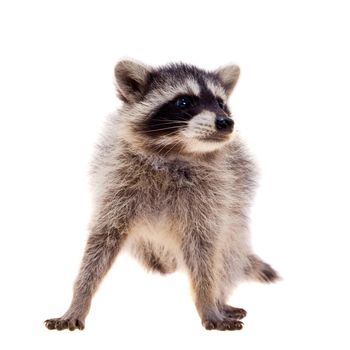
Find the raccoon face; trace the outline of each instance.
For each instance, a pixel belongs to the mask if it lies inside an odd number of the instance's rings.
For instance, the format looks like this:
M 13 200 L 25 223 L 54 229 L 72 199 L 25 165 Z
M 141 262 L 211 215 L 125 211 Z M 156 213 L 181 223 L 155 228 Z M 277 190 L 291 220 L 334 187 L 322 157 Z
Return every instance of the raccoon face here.
M 208 72 L 186 64 L 172 64 L 159 68 L 155 68 L 131 61 L 122 61 L 117 64 L 115 71 L 118 95 L 124 103 L 122 110 L 122 118 L 121 122 L 125 127 L 127 141 L 153 152 L 165 154 L 193 154 L 212 152 L 218 150 L 233 139 L 234 122 L 227 104 L 227 100 L 237 82 L 239 75 L 239 68 L 232 64 L 212 72 Z

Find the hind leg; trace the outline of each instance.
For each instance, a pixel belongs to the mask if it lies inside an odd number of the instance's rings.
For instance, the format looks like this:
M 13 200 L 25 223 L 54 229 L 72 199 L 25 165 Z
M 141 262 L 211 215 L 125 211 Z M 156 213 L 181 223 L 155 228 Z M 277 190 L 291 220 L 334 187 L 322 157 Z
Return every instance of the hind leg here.
M 248 313 L 242 308 L 235 307 L 227 304 L 228 299 L 232 291 L 237 284 L 240 278 L 239 277 L 241 274 L 240 269 L 235 258 L 234 252 L 230 251 L 222 252 L 223 262 L 220 274 L 221 278 L 219 282 L 218 295 L 218 308 L 223 315 L 231 319 L 240 320 L 244 318 Z
M 227 317 L 234 319 L 239 320 L 245 317 L 247 313 L 244 309 L 231 306 L 227 304 L 227 299 L 235 285 L 241 278 L 239 278 L 239 267 L 237 263 L 237 259 L 232 259 L 234 256 L 234 252 L 223 254 L 224 260 L 223 268 L 221 274 L 218 308 L 222 314 L 223 314 Z M 266 283 L 271 283 L 276 281 L 280 278 L 277 272 L 268 264 L 263 261 L 257 256 L 252 254 L 253 255 L 248 255 L 246 259 L 242 259 L 242 264 L 244 260 L 243 277 L 247 277 L 251 279 Z
M 259 281 L 265 283 L 270 283 L 275 282 L 280 279 L 280 277 L 276 271 L 268 264 L 263 261 L 257 256 L 252 254 L 248 256 L 249 262 L 246 268 L 245 267 L 245 272 L 246 276 L 250 279 Z
M 177 267 L 177 263 L 175 257 L 163 247 L 158 247 L 154 246 L 151 242 L 141 240 L 133 245 L 133 253 L 137 258 L 145 267 L 148 271 L 157 272 L 161 274 L 166 274 L 171 273 L 175 271 Z
M 218 293 L 220 286 L 220 271 L 218 271 L 216 266 L 220 261 L 212 260 L 214 255 L 212 249 L 214 250 L 216 246 L 212 246 L 210 242 L 203 240 L 199 237 L 197 242 L 191 242 L 195 245 L 192 248 L 187 242 L 184 248 L 184 256 L 190 276 L 192 287 L 194 294 L 195 304 L 202 321 L 203 326 L 208 330 L 214 329 L 223 331 L 228 330 L 241 330 L 244 324 L 239 320 L 245 316 L 244 310 L 234 308 L 219 302 Z M 189 248 L 190 251 L 185 251 Z

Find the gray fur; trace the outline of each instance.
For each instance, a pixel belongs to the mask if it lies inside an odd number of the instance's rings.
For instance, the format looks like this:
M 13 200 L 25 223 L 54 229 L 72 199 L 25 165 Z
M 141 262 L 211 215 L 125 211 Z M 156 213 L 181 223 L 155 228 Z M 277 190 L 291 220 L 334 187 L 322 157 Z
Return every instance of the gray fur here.
M 95 155 L 91 172 L 94 195 L 94 210 L 89 237 L 78 277 L 75 283 L 73 300 L 69 309 L 62 318 L 46 320 L 46 326 L 50 329 L 83 329 L 93 294 L 121 248 L 129 249 L 132 253 L 147 269 L 167 274 L 181 268 L 189 273 L 196 307 L 206 329 L 232 330 L 242 328 L 242 323 L 238 320 L 246 315 L 245 311 L 226 304 L 232 288 L 240 281 L 248 278 L 263 281 L 273 281 L 277 279 L 277 273 L 253 253 L 250 245 L 248 216 L 249 208 L 255 189 L 256 169 L 254 163 L 237 135 L 212 150 L 191 152 L 179 135 L 174 139 L 172 134 L 156 140 L 139 135 L 134 126 L 144 120 L 148 114 L 167 99 L 172 89 L 177 91 L 188 77 L 182 72 L 178 77 L 165 70 L 163 77 L 152 89 L 146 73 L 158 70 L 123 60 L 116 68 L 117 90 L 124 103 L 120 111 L 110 116 Z M 208 84 L 211 90 L 226 91 L 226 99 L 236 83 L 239 71 L 233 65 L 213 73 L 194 70 L 198 76 L 191 76 L 186 89 L 198 90 L 200 84 Z M 133 94 L 130 76 L 136 79 L 139 85 Z M 167 151 L 163 152 L 159 147 L 152 147 L 158 142 L 167 146 Z

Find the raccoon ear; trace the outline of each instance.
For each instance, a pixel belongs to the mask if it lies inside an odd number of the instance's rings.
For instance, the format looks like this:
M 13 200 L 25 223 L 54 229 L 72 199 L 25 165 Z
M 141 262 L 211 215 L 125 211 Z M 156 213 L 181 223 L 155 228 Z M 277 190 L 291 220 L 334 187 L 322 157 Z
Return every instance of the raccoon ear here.
M 115 70 L 116 86 L 119 97 L 125 102 L 130 103 L 135 102 L 141 99 L 144 95 L 151 68 L 141 63 L 135 61 L 127 60 L 122 60 L 115 65 Z
M 240 68 L 236 65 L 231 64 L 226 66 L 221 67 L 213 72 L 217 75 L 223 86 L 226 91 L 227 95 L 230 95 L 234 88 L 238 80 L 240 73 Z

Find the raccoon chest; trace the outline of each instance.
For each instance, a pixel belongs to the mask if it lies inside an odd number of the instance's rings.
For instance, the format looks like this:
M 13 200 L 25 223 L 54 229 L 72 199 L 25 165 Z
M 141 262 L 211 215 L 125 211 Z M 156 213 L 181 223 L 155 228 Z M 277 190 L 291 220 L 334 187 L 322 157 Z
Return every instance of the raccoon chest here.
M 233 182 L 228 179 L 227 172 L 201 166 L 196 166 L 183 162 L 170 163 L 160 162 L 154 162 L 151 166 L 143 167 L 142 171 L 129 172 L 128 181 L 128 190 L 133 189 L 133 194 L 136 198 L 136 207 L 143 215 L 159 217 L 160 213 L 165 213 L 173 220 L 176 215 L 175 221 L 180 219 L 179 216 L 183 216 L 184 212 L 195 211 L 197 206 L 216 209 L 220 209 L 228 204 L 230 188 Z
M 175 184 L 179 183 L 180 184 L 184 182 L 190 182 L 195 174 L 191 168 L 185 164 L 179 163 L 172 164 L 162 163 L 153 163 L 149 173 L 157 180 L 162 182 L 167 181 L 171 184 Z
M 162 213 L 158 213 L 158 215 L 154 215 L 147 217 L 141 218 L 135 222 L 131 230 L 129 245 L 131 249 L 140 242 L 148 242 L 148 243 L 158 247 L 163 247 L 170 251 L 174 254 L 177 252 L 179 245 L 179 239 L 177 235 L 173 230 L 170 218 L 166 215 Z

